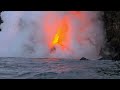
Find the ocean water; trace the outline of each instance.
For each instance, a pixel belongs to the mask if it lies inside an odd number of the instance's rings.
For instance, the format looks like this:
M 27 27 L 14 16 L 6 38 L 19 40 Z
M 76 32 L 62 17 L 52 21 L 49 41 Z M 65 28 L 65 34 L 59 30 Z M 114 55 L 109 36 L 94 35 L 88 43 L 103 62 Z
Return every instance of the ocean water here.
M 63 59 L 51 58 L 53 59 L 47 58 L 42 58 L 44 59 L 36 58 L 11 58 L 7 57 L 9 58 L 0 58 L 0 79 L 120 79 L 120 63 L 119 61 L 105 60 L 83 60 Z

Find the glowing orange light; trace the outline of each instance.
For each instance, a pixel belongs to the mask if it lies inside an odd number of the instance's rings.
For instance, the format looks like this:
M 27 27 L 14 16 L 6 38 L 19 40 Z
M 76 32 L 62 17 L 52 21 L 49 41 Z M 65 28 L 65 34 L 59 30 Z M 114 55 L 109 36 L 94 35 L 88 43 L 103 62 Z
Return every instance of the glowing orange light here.
M 80 44 L 84 42 L 85 41 L 87 40 L 85 38 L 81 36 L 81 33 L 87 32 L 86 30 L 88 29 L 91 24 L 91 22 L 86 18 L 86 14 L 82 13 L 78 11 L 70 11 L 67 13 L 63 15 L 65 16 L 61 17 L 63 18 L 59 17 L 59 15 L 54 12 L 48 12 L 46 16 L 45 17 L 44 24 L 43 24 L 45 29 L 44 34 L 45 32 L 46 37 L 45 39 L 47 44 L 49 48 L 51 53 L 55 52 L 57 49 L 57 45 L 59 48 L 59 45 L 61 49 L 67 52 L 67 51 L 71 51 L 72 52 L 71 48 L 72 38 L 74 35 L 75 34 L 71 32 L 75 31 L 75 32 L 77 31 L 75 38 L 78 43 Z M 73 30 L 73 27 L 75 27 L 74 24 L 74 22 L 77 22 L 81 24 L 79 25 L 75 25 L 78 27 Z
M 64 43 L 65 39 L 66 40 L 68 29 L 68 24 L 65 18 L 60 22 L 60 24 L 57 29 L 57 32 L 54 37 L 52 41 L 52 46 L 55 47 L 53 46 L 57 44 L 61 46 L 62 46 L 63 50 L 65 46 Z

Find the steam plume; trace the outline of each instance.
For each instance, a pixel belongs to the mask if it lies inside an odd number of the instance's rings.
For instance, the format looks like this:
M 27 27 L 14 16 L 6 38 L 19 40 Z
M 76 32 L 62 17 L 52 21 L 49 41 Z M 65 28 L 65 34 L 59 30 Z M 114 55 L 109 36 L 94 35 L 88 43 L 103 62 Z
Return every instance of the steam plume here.
M 80 58 L 84 57 L 90 59 L 94 59 L 99 58 L 100 50 L 103 47 L 104 41 L 103 23 L 100 19 L 101 15 L 100 12 L 96 11 L 5 11 L 1 13 L 1 17 L 3 21 L 1 25 L 0 39 L 1 44 L 0 45 L 0 57 L 18 57 L 47 58 L 55 57 L 56 58 Z M 64 36 L 67 38 L 63 41 L 60 41 L 65 44 L 62 45 L 66 48 L 63 50 L 61 45 L 56 43 L 51 50 L 50 44 L 55 37 L 55 36 L 58 31 L 59 24 L 66 20 L 68 28 L 65 35 L 58 34 L 59 38 Z M 50 53 L 52 49 L 54 52 Z M 63 23 L 63 26 L 61 25 L 62 28 L 64 25 Z M 60 29 L 63 30 L 63 29 L 64 28 Z M 64 31 L 63 34 L 65 33 Z

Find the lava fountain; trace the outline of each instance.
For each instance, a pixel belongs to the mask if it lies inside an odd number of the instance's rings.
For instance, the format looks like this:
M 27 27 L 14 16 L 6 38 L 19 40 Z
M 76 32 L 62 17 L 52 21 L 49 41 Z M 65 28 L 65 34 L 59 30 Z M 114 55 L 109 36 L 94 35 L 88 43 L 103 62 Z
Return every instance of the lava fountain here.
M 79 59 L 83 57 L 90 59 L 96 59 L 100 57 L 100 51 L 104 44 L 104 40 L 103 23 L 100 19 L 101 15 L 101 13 L 97 11 L 3 11 L 1 15 L 3 22 L 1 25 L 2 32 L 0 32 L 0 42 L 2 42 L 0 46 L 0 56 L 3 57 L 21 57 L 42 58 L 66 58 Z

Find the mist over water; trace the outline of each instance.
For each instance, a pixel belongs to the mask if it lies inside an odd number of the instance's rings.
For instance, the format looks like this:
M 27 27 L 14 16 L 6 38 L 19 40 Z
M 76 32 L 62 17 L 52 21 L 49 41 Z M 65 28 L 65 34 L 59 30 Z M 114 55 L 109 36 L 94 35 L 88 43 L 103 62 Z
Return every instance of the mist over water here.
M 1 30 L 0 35 L 0 57 L 17 57 L 46 58 L 80 58 L 84 57 L 90 59 L 96 59 L 100 57 L 100 50 L 103 46 L 104 44 L 104 40 L 103 23 L 100 19 L 101 15 L 101 13 L 96 11 L 82 11 L 78 12 L 62 11 L 5 11 L 1 13 L 1 17 L 3 21 L 1 25 L 2 32 Z M 51 47 L 50 49 L 49 45 L 52 41 L 53 37 L 55 37 L 59 24 L 66 16 L 66 21 L 69 29 L 66 33 L 68 34 L 65 34 L 66 38 L 64 41 L 65 49 L 66 50 L 62 50 L 61 46 L 58 44 L 54 45 L 55 49 L 54 53 L 50 53 Z

